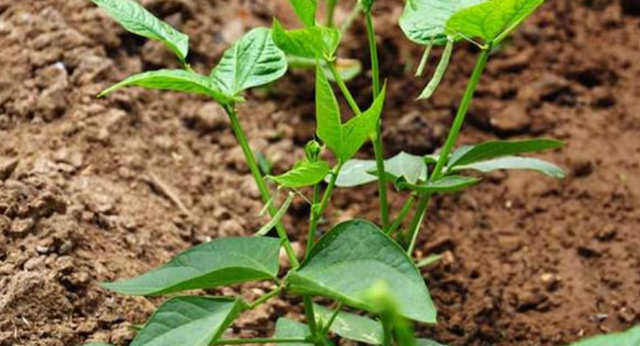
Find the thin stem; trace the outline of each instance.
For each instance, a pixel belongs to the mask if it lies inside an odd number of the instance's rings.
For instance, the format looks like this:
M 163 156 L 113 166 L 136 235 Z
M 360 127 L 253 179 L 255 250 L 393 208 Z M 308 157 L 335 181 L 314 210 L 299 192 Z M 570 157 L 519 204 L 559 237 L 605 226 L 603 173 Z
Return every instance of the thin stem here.
M 382 324 L 383 322 L 383 339 L 382 346 L 391 346 L 392 344 L 393 335 L 392 334 L 393 326 L 388 320 L 384 319 L 383 319 Z
M 393 236 L 411 210 L 414 204 L 416 199 L 413 193 L 407 200 L 394 221 L 391 226 L 387 229 L 387 233 L 389 236 Z
M 271 194 L 259 168 L 254 154 L 249 144 L 245 134 L 239 122 L 235 109 L 233 105 L 226 105 L 224 108 L 228 115 L 230 120 L 231 126 L 245 156 L 246 161 L 257 185 L 262 199 L 264 203 L 268 203 L 271 199 Z M 282 222 L 281 221 L 276 224 L 276 229 L 279 237 L 286 252 L 292 267 L 297 268 L 299 264 L 286 231 Z M 272 202 L 268 209 L 269 213 L 272 217 L 276 215 L 277 211 Z
M 307 318 L 308 321 L 307 321 L 311 335 L 315 337 L 316 336 L 318 331 L 316 321 L 313 304 L 312 300 L 310 296 L 304 296 L 303 299 L 305 314 Z
M 381 131 L 381 119 L 376 128 L 376 132 L 372 139 L 378 175 L 378 185 L 380 210 L 383 230 L 389 228 L 389 209 L 387 193 L 387 186 L 384 159 L 384 150 Z M 364 10 L 367 30 L 367 35 L 370 53 L 373 90 L 373 101 L 380 95 L 380 82 L 379 63 L 375 33 L 371 9 L 369 8 Z
M 343 23 L 340 30 L 342 35 L 343 36 L 350 28 L 355 20 L 358 16 L 360 11 L 362 10 L 362 6 L 359 1 L 357 1 L 348 17 L 346 19 Z
M 234 345 L 257 344 L 270 344 L 293 343 L 301 343 L 312 344 L 314 343 L 306 339 L 296 338 L 255 338 L 251 339 L 236 339 L 218 340 L 212 343 L 212 345 Z
M 446 163 L 458 137 L 465 118 L 469 108 L 479 81 L 486 66 L 491 48 L 490 46 L 483 49 L 477 61 L 452 125 L 447 139 L 440 154 L 434 170 L 428 181 L 434 181 L 441 178 Z M 413 253 L 420 227 L 424 218 L 432 194 L 425 193 L 421 195 L 418 206 L 410 227 L 411 242 L 407 251 L 410 256 Z
M 327 2 L 327 9 L 326 26 L 329 27 L 333 26 L 334 21 L 335 11 L 337 3 L 337 0 L 326 0 Z
M 262 296 L 252 303 L 249 307 L 249 309 L 254 309 L 268 301 L 270 299 L 280 294 L 281 290 L 281 288 L 279 287 Z
M 317 222 L 315 222 L 315 208 L 319 208 L 320 194 L 320 184 L 315 184 L 313 192 L 313 196 L 310 215 L 310 225 L 307 240 L 307 246 L 305 252 L 305 258 L 308 256 L 314 244 L 317 230 Z
M 317 226 L 319 221 L 327 207 L 332 193 L 334 189 L 339 173 L 343 166 L 341 161 L 333 170 L 329 183 L 319 204 L 315 203 L 312 208 L 310 219 L 309 236 L 306 252 L 306 257 L 308 257 L 312 249 L 315 242 L 315 235 L 317 232 Z
M 340 302 L 331 316 L 327 324 L 324 328 L 322 335 L 324 335 L 328 334 L 332 325 L 343 308 L 344 307 L 344 303 Z
M 357 115 L 359 115 L 362 113 L 352 94 L 351 94 L 339 73 L 339 72 L 335 66 L 335 62 L 330 61 L 326 60 L 328 66 L 333 76 L 335 81 L 342 93 L 353 112 Z
M 417 208 L 413 218 L 412 217 L 411 223 L 409 229 L 410 230 L 411 240 L 407 250 L 407 255 L 411 256 L 414 250 L 419 232 L 421 226 L 425 216 L 431 198 L 431 194 L 424 194 L 420 196 Z
M 430 56 L 431 51 L 433 46 L 433 39 L 427 46 L 422 56 L 419 64 L 415 74 L 415 77 L 421 77 L 423 73 Z

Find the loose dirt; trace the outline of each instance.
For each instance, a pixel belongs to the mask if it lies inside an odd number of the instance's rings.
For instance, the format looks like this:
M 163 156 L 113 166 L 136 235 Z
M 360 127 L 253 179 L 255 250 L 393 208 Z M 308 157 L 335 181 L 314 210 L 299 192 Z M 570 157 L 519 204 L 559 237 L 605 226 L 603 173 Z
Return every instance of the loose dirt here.
M 131 36 L 86 0 L 0 1 L 0 309 L 0 346 L 68 346 L 94 339 L 124 345 L 133 338 L 132 324 L 142 323 L 161 300 L 118 296 L 99 288 L 98 282 L 129 277 L 153 268 L 192 245 L 218 237 L 249 234 L 264 224 L 258 194 L 221 108 L 202 97 L 129 89 L 97 101 L 95 95 L 113 82 L 140 71 L 178 65 L 169 53 L 159 45 Z M 440 312 L 436 327 L 419 328 L 419 333 L 453 345 L 562 345 L 586 335 L 625 329 L 640 322 L 640 175 L 640 81 L 640 9 L 634 1 L 552 0 L 491 59 L 460 142 L 469 143 L 496 138 L 554 137 L 567 141 L 567 147 L 542 156 L 565 167 L 569 176 L 561 182 L 522 172 L 492 174 L 465 194 L 439 198 L 433 203 L 417 248 L 421 256 L 439 252 L 445 259 L 423 271 Z M 402 150 L 425 155 L 441 145 L 477 53 L 470 46 L 460 45 L 440 91 L 427 103 L 412 100 L 427 81 L 411 77 L 421 51 L 405 39 L 396 24 L 402 9 L 402 1 L 379 1 L 376 14 L 383 73 L 388 80 L 389 99 L 384 117 L 387 156 Z M 300 148 L 313 134 L 313 75 L 297 71 L 268 90 L 253 91 L 239 111 L 252 145 L 281 173 L 303 154 Z M 143 0 L 145 6 L 192 37 L 192 63 L 197 71 L 207 72 L 226 47 L 251 27 L 269 24 L 273 14 L 293 24 L 286 1 Z M 268 335 L 278 315 L 300 316 L 295 297 L 283 297 L 242 318 L 229 333 L 246 336 Z M 363 187 L 358 193 L 338 191 L 324 227 L 353 216 L 377 219 L 375 187 Z M 356 23 L 346 38 L 342 56 L 367 60 L 363 23 Z M 302 244 L 308 206 L 298 201 L 286 223 Z M 371 98 L 365 73 L 352 83 L 362 105 Z M 242 290 L 249 300 L 270 289 L 265 283 Z M 239 286 L 209 293 L 240 294 Z M 392 203 L 398 211 L 404 196 L 393 194 Z M 345 18 L 350 4 L 345 2 L 337 18 Z

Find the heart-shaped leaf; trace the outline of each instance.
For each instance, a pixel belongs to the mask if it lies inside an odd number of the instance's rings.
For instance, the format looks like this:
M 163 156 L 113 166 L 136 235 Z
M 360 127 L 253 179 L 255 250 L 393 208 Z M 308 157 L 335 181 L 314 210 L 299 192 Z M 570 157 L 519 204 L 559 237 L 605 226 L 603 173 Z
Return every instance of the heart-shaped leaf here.
M 571 346 L 636 346 L 640 345 L 640 326 L 638 326 L 629 330 L 625 332 L 618 333 L 614 333 L 607 335 L 602 335 L 593 337 L 571 344 Z
M 321 160 L 312 162 L 307 160 L 299 162 L 289 171 L 281 175 L 268 177 L 280 185 L 291 188 L 297 188 L 315 185 L 323 180 L 330 172 L 330 165 L 325 161 Z
M 307 325 L 287 318 L 281 317 L 276 322 L 275 338 L 280 339 L 303 339 L 311 336 L 310 330 Z M 277 343 L 278 345 L 301 346 L 309 346 L 309 343 Z
M 367 317 L 346 312 L 340 311 L 335 318 L 330 330 L 343 338 L 360 342 L 372 345 L 378 345 L 382 344 L 383 338 L 383 331 L 382 326 L 379 322 Z M 319 318 L 324 321 L 325 326 L 335 312 L 321 305 L 315 305 L 314 310 Z
M 224 104 L 233 101 L 234 99 L 224 94 L 214 85 L 210 79 L 195 73 L 183 70 L 168 70 L 164 70 L 152 71 L 134 75 L 112 86 L 99 94 L 98 97 L 102 97 L 118 89 L 129 86 L 139 86 L 143 88 L 185 92 L 206 95 Z
M 402 182 L 398 183 L 398 188 L 427 193 L 449 193 L 456 192 L 464 188 L 475 184 L 481 180 L 479 178 L 457 175 L 449 175 L 432 182 L 428 182 L 424 184 L 413 184 Z
M 327 60 L 333 60 L 336 51 L 341 39 L 340 31 L 335 28 L 331 28 L 319 26 L 308 27 L 303 29 L 293 30 L 288 31 L 282 26 L 280 22 L 274 19 L 273 26 L 273 38 L 277 46 L 283 51 L 288 54 L 299 57 L 317 59 L 329 58 Z
M 130 346 L 173 346 L 178 345 L 201 346 L 208 346 L 220 337 L 225 330 L 236 318 L 245 305 L 243 301 L 235 299 L 189 296 L 171 298 L 160 306 L 131 343 Z
M 264 28 L 255 28 L 247 33 L 229 49 L 225 51 L 221 60 L 211 73 L 211 77 L 220 90 L 229 96 L 233 97 L 250 88 L 267 84 L 277 80 L 285 74 L 287 69 L 287 61 L 285 55 L 275 44 L 273 40 L 271 30 Z
M 447 34 L 452 35 L 460 35 L 469 38 L 480 37 L 485 43 L 495 45 L 499 43 L 511 32 L 516 28 L 540 6 L 546 0 L 493 0 L 464 9 L 454 14 L 448 21 L 446 25 Z
M 301 21 L 305 26 L 311 27 L 315 25 L 315 18 L 317 9 L 317 5 L 316 0 L 289 0 L 296 14 Z
M 291 271 L 284 281 L 289 292 L 329 297 L 356 308 L 376 312 L 377 308 L 368 303 L 367 294 L 371 286 L 381 281 L 388 285 L 398 303 L 399 311 L 403 316 L 420 322 L 436 323 L 436 311 L 424 281 L 414 264 L 401 247 L 376 226 L 368 221 L 353 220 L 337 225 L 319 241 L 302 265 L 297 270 Z
M 447 36 L 445 26 L 450 17 L 462 9 L 482 3 L 488 0 L 407 0 L 405 6 L 404 11 L 399 21 L 400 26 L 408 38 L 416 43 L 426 45 L 433 44 L 444 45 L 447 41 Z
M 454 170 L 457 171 L 470 169 L 486 173 L 498 170 L 529 170 L 536 171 L 555 178 L 560 179 L 564 178 L 564 173 L 562 169 L 554 164 L 540 159 L 532 158 L 508 156 L 490 160 L 477 162 L 466 165 L 456 166 Z
M 147 11 L 146 9 L 134 1 L 128 0 L 90 0 L 95 4 L 107 12 L 128 31 L 133 33 L 150 39 L 154 39 L 162 42 L 177 55 L 180 60 L 184 63 L 188 52 L 189 37 L 173 28 L 168 24 L 160 20 Z
M 196 246 L 180 254 L 161 267 L 137 277 L 123 281 L 101 284 L 106 288 L 116 292 L 131 295 L 160 295 L 187 290 L 208 288 L 237 283 L 276 278 L 279 269 L 278 260 L 279 256 L 280 242 L 277 238 L 263 237 L 231 237 L 217 239 L 210 242 Z
M 469 146 L 463 146 L 455 150 L 452 154 L 447 164 L 449 168 L 460 166 L 504 156 L 509 156 L 558 148 L 563 146 L 563 142 L 550 139 L 529 139 L 531 140 L 509 141 L 502 140 L 485 142 L 477 145 Z

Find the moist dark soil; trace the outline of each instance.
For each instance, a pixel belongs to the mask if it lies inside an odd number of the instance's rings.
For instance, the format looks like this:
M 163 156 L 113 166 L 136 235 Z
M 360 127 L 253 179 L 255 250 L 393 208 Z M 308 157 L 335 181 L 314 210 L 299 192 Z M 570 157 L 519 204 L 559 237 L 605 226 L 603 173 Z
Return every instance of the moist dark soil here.
M 179 65 L 161 45 L 131 36 L 86 0 L 0 1 L 0 346 L 71 346 L 90 340 L 126 345 L 133 337 L 132 325 L 142 323 L 162 299 L 128 298 L 101 289 L 96 283 L 133 276 L 153 268 L 188 247 L 218 237 L 250 234 L 263 224 L 259 196 L 223 112 L 215 103 L 197 96 L 129 89 L 99 100 L 94 96 L 110 84 L 139 71 Z M 640 8 L 635 1 L 551 0 L 492 57 L 473 105 L 460 142 L 469 143 L 498 138 L 554 137 L 566 141 L 566 147 L 541 156 L 565 167 L 568 177 L 561 181 L 523 172 L 495 173 L 464 194 L 437 198 L 430 209 L 417 248 L 418 256 L 440 253 L 445 259 L 423 271 L 440 314 L 437 326 L 418 328 L 419 333 L 453 345 L 563 345 L 584 336 L 625 329 L 640 322 L 640 101 Z M 470 44 L 458 46 L 442 87 L 431 101 L 413 101 L 427 80 L 412 77 L 421 50 L 406 40 L 396 24 L 402 9 L 402 1 L 377 1 L 376 16 L 383 74 L 388 80 L 388 98 L 384 120 L 387 157 L 402 150 L 427 155 L 442 144 L 477 53 Z M 251 92 L 238 112 L 254 148 L 266 157 L 280 173 L 302 156 L 301 146 L 314 135 L 313 76 L 307 71 L 296 71 L 270 88 Z M 290 25 L 296 24 L 285 0 L 142 0 L 146 7 L 192 37 L 190 61 L 196 70 L 206 72 L 230 44 L 253 26 L 268 25 L 274 14 Z M 299 300 L 284 296 L 241 318 L 228 333 L 243 336 L 267 336 L 278 316 L 300 317 Z M 352 217 L 378 219 L 375 186 L 337 192 L 323 228 Z M 340 56 L 361 59 L 368 68 L 363 24 L 357 21 L 345 37 Z M 300 200 L 286 221 L 298 250 L 303 246 L 308 206 Z M 268 283 L 217 290 L 218 294 L 242 294 L 250 300 L 270 289 Z M 362 105 L 370 101 L 367 73 L 350 83 Z M 393 210 L 400 210 L 405 195 L 392 194 Z M 352 3 L 344 1 L 337 20 L 345 18 Z M 370 147 L 361 156 L 371 157 Z

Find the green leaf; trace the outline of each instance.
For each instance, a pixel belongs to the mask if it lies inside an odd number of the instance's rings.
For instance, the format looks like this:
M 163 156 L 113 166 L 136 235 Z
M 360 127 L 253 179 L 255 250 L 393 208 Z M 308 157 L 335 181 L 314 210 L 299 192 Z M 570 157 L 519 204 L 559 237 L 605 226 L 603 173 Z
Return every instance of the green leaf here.
M 323 180 L 329 173 L 331 169 L 329 165 L 326 161 L 319 160 L 319 161 L 311 162 L 306 160 L 299 162 L 289 171 L 281 175 L 268 177 L 280 185 L 291 188 L 298 188 L 315 185 Z
M 450 62 L 453 46 L 453 41 L 448 41 L 444 49 L 441 57 L 433 77 L 418 97 L 417 99 L 429 99 L 433 95 L 440 84 L 442 80 Z
M 427 180 L 427 168 L 423 157 L 410 154 L 405 152 L 401 152 L 390 159 L 385 160 L 385 171 L 389 179 L 393 181 L 397 180 L 401 178 L 413 184 L 418 182 Z M 336 186 L 343 187 L 352 187 L 369 183 L 377 180 L 377 166 L 375 160 L 369 160 L 351 159 L 346 162 L 340 171 L 336 182 Z
M 548 139 L 529 139 L 531 140 L 509 141 L 502 140 L 485 142 L 474 146 L 463 146 L 455 150 L 452 154 L 447 164 L 450 169 L 456 166 L 466 165 L 477 162 L 504 156 L 508 156 L 540 151 L 562 147 L 564 142 Z
M 609 335 L 602 335 L 590 338 L 571 344 L 571 346 L 636 346 L 640 345 L 640 325 L 625 332 L 608 334 Z
M 272 217 L 269 222 L 254 234 L 254 236 L 264 236 L 276 226 L 286 214 L 294 198 L 295 194 L 291 191 L 281 206 L 277 211 Z M 271 201 L 265 205 L 265 208 L 269 208 Z
M 331 326 L 330 330 L 343 338 L 373 345 L 378 345 L 382 344 L 383 338 L 383 331 L 382 326 L 378 321 L 362 316 L 342 311 L 340 311 Z M 324 321 L 323 325 L 326 325 L 335 311 L 320 305 L 314 305 L 314 309 L 318 317 Z
M 285 280 L 286 287 L 291 292 L 309 295 L 325 296 L 342 302 L 350 306 L 376 313 L 377 309 L 368 302 L 367 293 L 371 286 L 381 281 L 388 285 L 398 304 L 399 312 L 407 318 L 426 323 L 436 323 L 436 311 L 424 281 L 414 264 L 401 247 L 376 226 L 368 221 L 352 220 L 338 225 L 322 238 L 299 268 L 289 273 Z
M 555 178 L 560 179 L 564 178 L 564 173 L 562 169 L 554 164 L 540 159 L 521 157 L 509 156 L 491 160 L 476 162 L 468 165 L 456 166 L 454 170 L 457 171 L 471 169 L 486 173 L 498 170 L 529 170 L 536 171 Z
M 468 38 L 480 37 L 485 43 L 495 45 L 499 43 L 512 31 L 516 28 L 540 6 L 546 0 L 494 0 L 464 9 L 454 14 L 448 21 L 446 25 L 448 35 L 461 35 Z
M 276 322 L 275 338 L 284 339 L 289 339 L 306 338 L 311 336 L 310 331 L 307 325 L 287 318 L 281 317 Z M 310 346 L 306 343 L 279 343 L 280 345 L 297 346 Z
M 317 59 L 327 58 L 332 61 L 341 39 L 340 31 L 335 28 L 330 28 L 319 26 L 308 27 L 303 29 L 293 30 L 287 31 L 280 23 L 277 19 L 274 19 L 273 26 L 273 38 L 276 45 L 283 51 L 288 54 L 299 57 Z
M 266 28 L 255 28 L 247 33 L 229 49 L 225 51 L 221 60 L 211 73 L 211 77 L 221 90 L 230 97 L 236 96 L 241 92 L 250 88 L 267 84 L 277 80 L 285 74 L 287 69 L 287 63 L 285 55 L 275 44 L 270 30 Z
M 362 65 L 360 61 L 355 59 L 340 58 L 336 58 L 335 62 L 335 66 L 342 80 L 346 82 L 352 80 L 362 72 Z M 316 58 L 306 58 L 288 55 L 287 60 L 291 68 L 316 68 Z M 320 63 L 328 80 L 335 82 L 335 79 L 325 60 L 321 60 Z
M 445 30 L 445 26 L 450 17 L 462 9 L 482 3 L 488 0 L 407 0 L 405 6 L 404 11 L 399 21 L 400 26 L 408 38 L 414 42 L 424 45 L 434 44 L 443 45 L 447 42 L 447 35 Z
M 208 346 L 215 340 L 219 339 L 223 332 L 237 317 L 239 313 L 244 307 L 245 303 L 239 299 L 233 299 L 190 296 L 171 298 L 159 307 L 129 346 L 173 346 L 178 345 L 201 346 Z
M 417 339 L 416 340 L 416 346 L 446 346 L 442 344 L 430 339 L 419 338 Z
M 138 86 L 149 89 L 154 89 L 176 91 L 206 95 L 216 100 L 221 103 L 227 103 L 235 99 L 225 95 L 214 85 L 210 79 L 195 73 L 183 70 L 166 70 L 152 71 L 134 75 L 114 85 L 100 93 L 97 97 L 102 97 L 107 95 L 118 89 L 129 86 Z
M 316 0 L 289 0 L 296 14 L 301 21 L 305 26 L 311 27 L 315 26 L 315 18 L 317 9 L 317 5 Z
M 418 268 L 422 268 L 438 262 L 439 261 L 443 258 L 443 256 L 438 254 L 432 254 L 434 255 L 430 255 L 417 263 L 416 265 Z
M 401 178 L 414 185 L 420 181 L 427 181 L 427 167 L 423 157 L 410 154 L 401 151 L 399 154 L 385 161 L 385 172 L 394 180 Z
M 340 111 L 337 99 L 329 82 L 321 68 L 316 68 L 316 88 L 315 92 L 316 104 L 316 112 L 317 134 L 318 136 L 334 154 L 339 152 L 343 145 L 342 127 Z
M 210 242 L 196 246 L 180 254 L 164 265 L 159 268 L 137 277 L 123 281 L 102 284 L 102 286 L 113 291 L 130 295 L 160 295 L 187 290 L 208 288 L 237 283 L 276 278 L 279 269 L 278 260 L 279 256 L 280 242 L 277 238 L 261 237 L 230 237 L 217 239 Z
M 342 145 L 340 149 L 333 153 L 343 162 L 345 162 L 353 157 L 360 149 L 364 144 L 376 131 L 384 105 L 386 90 L 386 84 L 369 109 L 361 114 L 356 116 L 351 119 L 341 127 L 342 137 Z
M 449 175 L 432 182 L 417 185 L 401 182 L 397 185 L 402 189 L 408 189 L 413 191 L 417 191 L 425 193 L 449 193 L 456 192 L 464 188 L 475 184 L 481 180 L 479 178 L 457 175 Z
M 134 1 L 128 0 L 90 0 L 95 4 L 107 12 L 129 32 L 148 38 L 157 40 L 163 43 L 177 55 L 180 60 L 184 63 L 188 52 L 189 37 L 173 28 L 168 24 L 160 20 L 150 13 L 143 7 Z
M 344 164 L 338 175 L 335 185 L 339 187 L 352 187 L 366 184 L 378 180 L 376 175 L 368 172 L 376 172 L 376 162 L 372 160 L 351 159 Z M 326 180 L 331 177 L 327 177 Z

